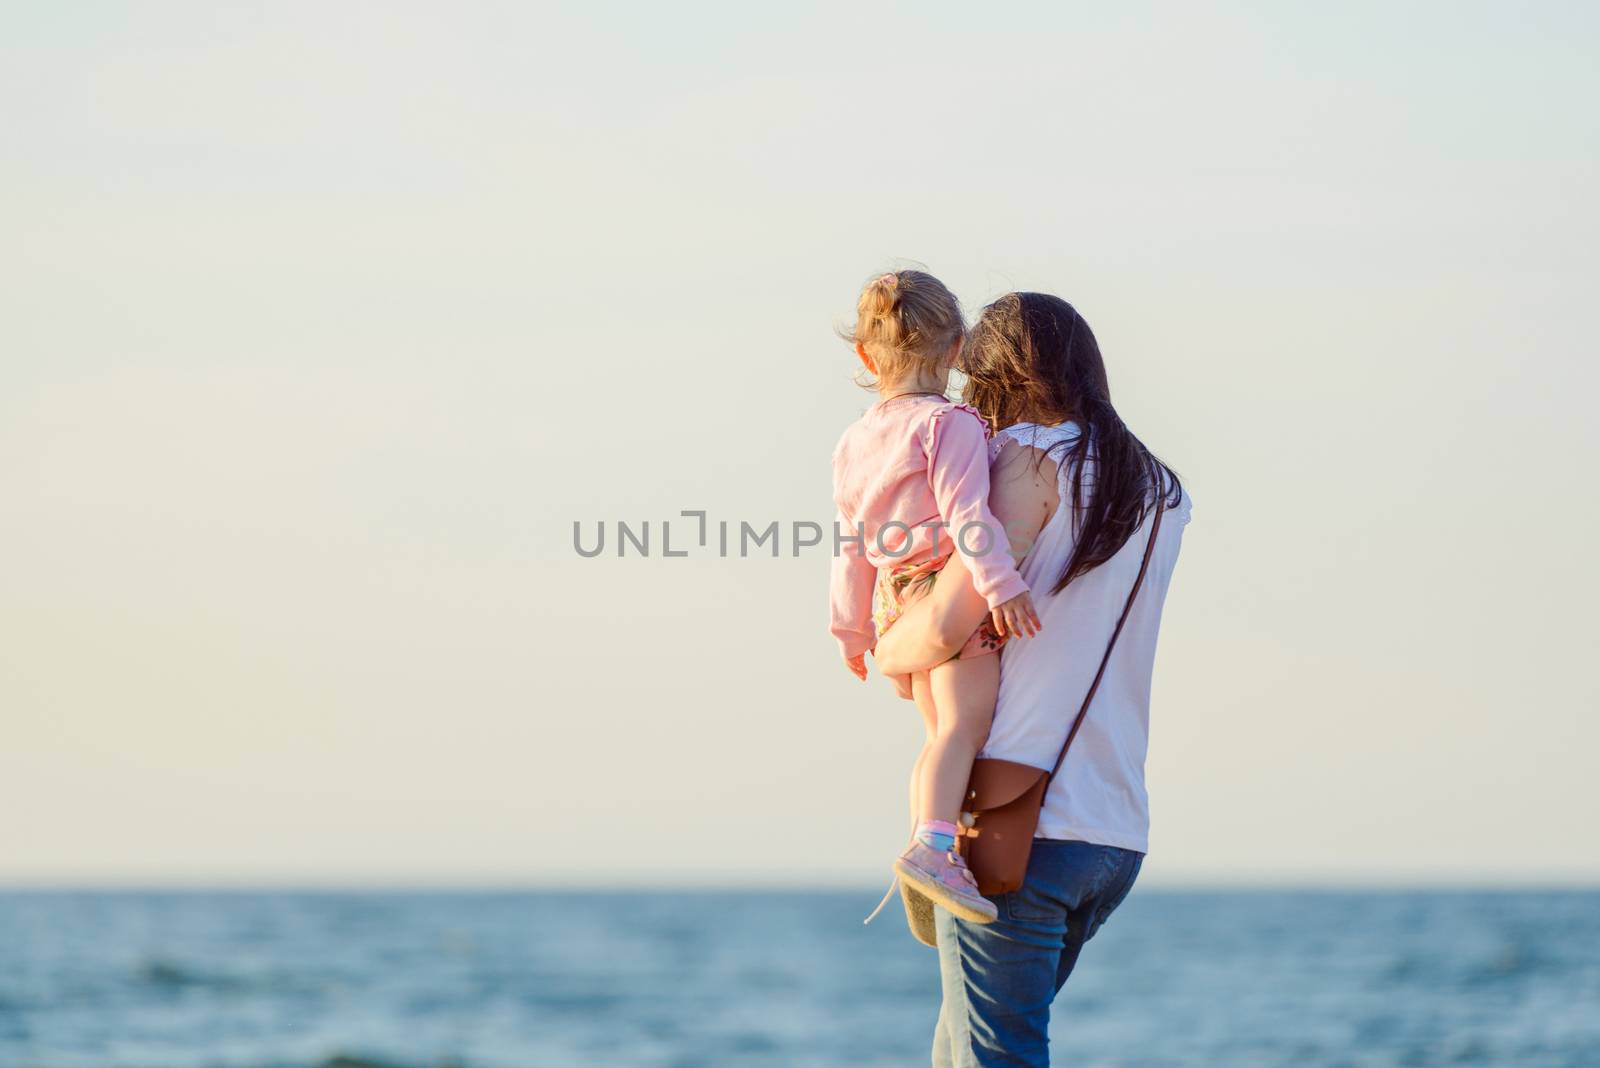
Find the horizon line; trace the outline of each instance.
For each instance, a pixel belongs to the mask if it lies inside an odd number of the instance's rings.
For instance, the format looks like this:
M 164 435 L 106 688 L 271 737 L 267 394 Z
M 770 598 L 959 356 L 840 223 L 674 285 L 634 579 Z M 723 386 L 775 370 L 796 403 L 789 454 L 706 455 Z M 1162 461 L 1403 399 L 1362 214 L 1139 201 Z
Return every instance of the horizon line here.
M 181 877 L 0 877 L 0 895 L 51 894 L 187 893 L 292 894 L 426 893 L 449 894 L 622 894 L 651 892 L 673 894 L 826 894 L 879 892 L 879 878 L 791 881 L 774 878 L 641 879 L 624 876 L 515 877 L 483 875 L 475 878 L 406 876 L 382 877 L 329 876 Z M 1509 877 L 1484 873 L 1437 876 L 1397 875 L 1357 880 L 1299 874 L 1245 879 L 1224 877 L 1156 878 L 1140 882 L 1136 889 L 1146 893 L 1196 894 L 1211 893 L 1313 893 L 1340 894 L 1600 892 L 1600 874 L 1548 873 L 1541 877 Z

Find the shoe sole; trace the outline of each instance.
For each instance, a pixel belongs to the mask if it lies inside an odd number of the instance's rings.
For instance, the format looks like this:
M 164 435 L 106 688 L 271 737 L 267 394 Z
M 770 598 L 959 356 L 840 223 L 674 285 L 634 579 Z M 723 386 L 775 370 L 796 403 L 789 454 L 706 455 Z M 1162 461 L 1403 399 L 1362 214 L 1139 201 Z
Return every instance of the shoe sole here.
M 977 924 L 990 924 L 996 921 L 997 913 L 993 905 L 984 900 L 987 910 L 982 909 L 955 895 L 935 878 L 901 859 L 897 858 L 894 863 L 894 870 L 915 889 L 935 903 L 944 907 L 955 916 Z
M 902 879 L 899 883 L 899 889 L 904 906 L 909 930 L 915 939 L 923 945 L 937 949 L 937 937 L 933 903 Z

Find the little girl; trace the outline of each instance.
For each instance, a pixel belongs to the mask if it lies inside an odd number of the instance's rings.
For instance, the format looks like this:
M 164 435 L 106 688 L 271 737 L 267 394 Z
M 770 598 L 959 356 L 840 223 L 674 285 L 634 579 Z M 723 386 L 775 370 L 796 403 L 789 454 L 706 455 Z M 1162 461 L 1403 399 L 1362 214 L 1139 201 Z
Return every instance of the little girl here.
M 843 434 L 833 456 L 834 494 L 839 513 L 839 545 L 831 576 L 831 628 L 851 673 L 866 679 L 864 656 L 913 599 L 925 594 L 954 550 L 966 557 L 976 590 L 990 605 L 991 615 L 955 658 L 911 678 L 912 692 L 929 732 L 912 774 L 913 841 L 893 864 L 899 879 L 958 916 L 981 924 L 995 921 L 996 907 L 977 892 L 975 880 L 954 847 L 959 806 L 976 755 L 988 735 L 999 683 L 998 649 L 1007 636 L 1036 634 L 1039 624 L 1027 586 L 1013 564 L 1004 530 L 989 509 L 989 427 L 973 408 L 948 401 L 943 392 L 965 337 L 959 305 L 948 289 L 928 273 L 908 270 L 880 275 L 863 287 L 851 342 L 882 398 Z

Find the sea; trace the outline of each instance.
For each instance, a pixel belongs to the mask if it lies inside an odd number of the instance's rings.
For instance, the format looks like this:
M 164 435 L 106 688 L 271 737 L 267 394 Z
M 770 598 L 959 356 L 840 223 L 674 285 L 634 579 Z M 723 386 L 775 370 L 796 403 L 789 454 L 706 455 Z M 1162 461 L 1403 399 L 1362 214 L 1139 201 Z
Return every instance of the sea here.
M 800 893 L 751 891 L 0 892 L 0 1068 L 865 1068 L 927 1064 L 939 999 L 936 954 L 911 940 L 896 910 L 862 927 L 876 894 L 871 889 Z M 1202 892 L 1138 888 L 1091 942 L 1052 1011 L 1052 1063 L 1065 1066 L 1504 1066 L 1526 1068 L 1600 1066 L 1600 892 Z

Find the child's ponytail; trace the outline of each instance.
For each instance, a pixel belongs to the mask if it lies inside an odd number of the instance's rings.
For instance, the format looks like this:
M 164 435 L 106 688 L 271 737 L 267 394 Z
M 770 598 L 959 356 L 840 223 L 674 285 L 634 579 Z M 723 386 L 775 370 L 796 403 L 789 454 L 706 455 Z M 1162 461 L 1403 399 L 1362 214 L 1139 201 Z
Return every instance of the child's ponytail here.
M 898 378 L 917 373 L 923 363 L 931 370 L 945 358 L 965 331 L 959 304 L 953 294 L 937 279 L 924 271 L 908 270 L 878 275 L 866 283 L 859 296 L 855 330 L 843 337 L 866 350 L 877 364 L 879 377 Z

